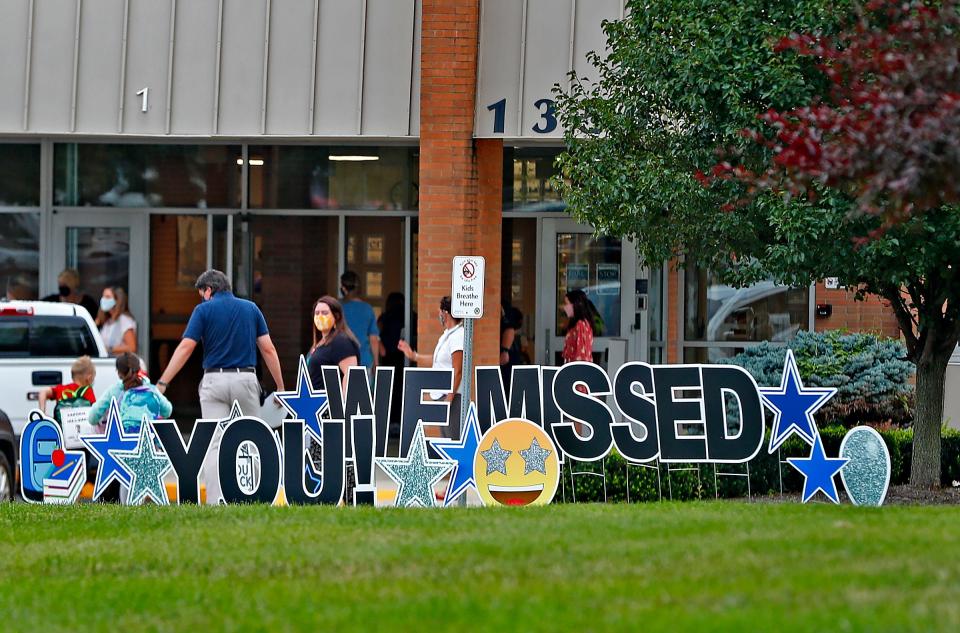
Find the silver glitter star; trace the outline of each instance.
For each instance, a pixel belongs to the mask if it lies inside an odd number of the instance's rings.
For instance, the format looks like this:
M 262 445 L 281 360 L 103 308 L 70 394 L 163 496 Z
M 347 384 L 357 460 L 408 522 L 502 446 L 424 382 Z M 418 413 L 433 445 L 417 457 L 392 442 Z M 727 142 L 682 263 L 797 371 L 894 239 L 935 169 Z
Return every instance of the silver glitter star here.
M 400 507 L 419 505 L 426 507 L 437 506 L 433 487 L 458 463 L 452 460 L 428 458 L 426 445 L 422 426 L 418 425 L 407 458 L 391 458 L 377 457 L 374 462 L 392 479 L 399 485 L 394 505 Z
M 164 476 L 172 467 L 168 457 L 163 453 L 158 454 L 155 450 L 153 438 L 150 432 L 151 426 L 149 420 L 144 418 L 141 425 L 138 445 L 136 449 L 129 451 L 113 451 L 113 455 L 127 468 L 132 475 L 127 501 L 127 505 L 138 505 L 148 496 L 156 503 L 160 505 L 167 505 L 169 501 L 164 483 Z
M 529 472 L 538 471 L 546 476 L 546 470 L 545 459 L 553 452 L 543 448 L 539 445 L 536 437 L 533 437 L 530 448 L 518 451 L 525 462 L 524 475 L 531 473 Z
M 509 458 L 513 451 L 506 450 L 501 447 L 498 440 L 495 439 L 490 449 L 480 452 L 486 462 L 486 474 L 489 475 L 494 472 L 499 472 L 505 475 L 507 474 L 505 461 Z

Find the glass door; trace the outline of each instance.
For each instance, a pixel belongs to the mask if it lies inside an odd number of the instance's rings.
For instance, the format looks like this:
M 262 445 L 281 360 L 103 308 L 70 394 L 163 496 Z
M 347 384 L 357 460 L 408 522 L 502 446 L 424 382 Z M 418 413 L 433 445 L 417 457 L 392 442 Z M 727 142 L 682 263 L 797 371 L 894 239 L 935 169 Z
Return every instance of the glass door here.
M 137 322 L 138 354 L 149 362 L 149 278 L 148 273 L 149 251 L 149 215 L 141 212 L 89 212 L 61 211 L 53 213 L 51 223 L 52 239 L 48 257 L 50 278 L 40 280 L 45 289 L 44 294 L 56 292 L 56 275 L 65 268 L 77 269 L 80 277 L 80 292 L 87 294 L 98 302 L 104 288 L 108 286 L 122 286 L 127 292 L 129 309 Z
M 544 218 L 543 223 L 541 262 L 541 298 L 538 313 L 539 331 L 543 333 L 543 343 L 538 351 L 539 363 L 561 365 L 567 319 L 562 310 L 564 295 L 570 290 L 579 289 L 585 293 L 596 309 L 600 334 L 594 338 L 593 360 L 603 366 L 617 366 L 627 360 L 645 360 L 647 356 L 647 328 L 646 321 L 648 285 L 645 272 L 638 269 L 635 250 L 630 243 L 614 237 L 595 236 L 591 228 L 564 218 Z

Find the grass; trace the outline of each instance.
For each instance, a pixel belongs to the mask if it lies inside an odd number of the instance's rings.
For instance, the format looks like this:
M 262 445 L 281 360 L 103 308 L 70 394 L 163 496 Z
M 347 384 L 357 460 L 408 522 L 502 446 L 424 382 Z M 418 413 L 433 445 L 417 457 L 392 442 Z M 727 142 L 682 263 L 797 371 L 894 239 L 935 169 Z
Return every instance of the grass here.
M 0 630 L 17 630 L 322 630 L 565 630 L 768 630 L 893 630 L 956 631 L 960 625 L 960 527 L 960 511 L 955 507 L 892 507 L 869 509 L 847 506 L 715 502 L 699 503 L 560 505 L 537 508 L 414 510 L 299 507 L 135 508 L 87 504 L 62 508 L 7 504 L 0 506 Z

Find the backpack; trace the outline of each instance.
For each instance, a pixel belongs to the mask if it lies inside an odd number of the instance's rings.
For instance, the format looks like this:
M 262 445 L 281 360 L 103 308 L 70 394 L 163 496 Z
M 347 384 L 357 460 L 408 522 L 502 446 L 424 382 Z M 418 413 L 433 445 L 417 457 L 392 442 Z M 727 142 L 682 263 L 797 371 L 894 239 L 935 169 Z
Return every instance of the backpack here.
M 75 390 L 71 389 L 63 389 L 60 399 L 57 400 L 54 411 L 54 419 L 62 425 L 63 423 L 62 416 L 62 412 L 67 409 L 87 408 L 91 406 L 91 402 L 85 397 L 86 393 L 92 388 L 89 386 L 81 386 Z

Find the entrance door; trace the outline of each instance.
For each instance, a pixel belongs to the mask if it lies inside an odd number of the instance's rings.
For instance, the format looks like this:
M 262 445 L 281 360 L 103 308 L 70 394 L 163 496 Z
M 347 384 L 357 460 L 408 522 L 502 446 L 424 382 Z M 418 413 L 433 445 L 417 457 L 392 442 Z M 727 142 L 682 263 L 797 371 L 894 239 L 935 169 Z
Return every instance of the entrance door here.
M 51 224 L 52 237 L 49 259 L 52 279 L 41 280 L 47 285 L 45 292 L 55 292 L 55 275 L 65 268 L 75 268 L 80 274 L 81 290 L 98 301 L 105 286 L 121 286 L 127 291 L 130 310 L 137 322 L 138 348 L 139 355 L 149 362 L 149 280 L 148 273 L 149 251 L 149 215 L 141 212 L 61 212 L 53 213 Z
M 613 237 L 596 237 L 590 227 L 564 218 L 545 218 L 542 225 L 541 276 L 541 293 L 538 315 L 539 331 L 544 334 L 543 345 L 538 346 L 538 361 L 547 364 L 561 364 L 567 316 L 562 312 L 564 295 L 568 290 L 581 289 L 597 309 L 602 321 L 602 332 L 594 340 L 593 356 L 598 364 L 616 366 L 626 360 L 646 360 L 648 347 L 647 340 L 646 298 L 647 288 L 645 269 L 638 269 L 636 253 L 630 242 Z

